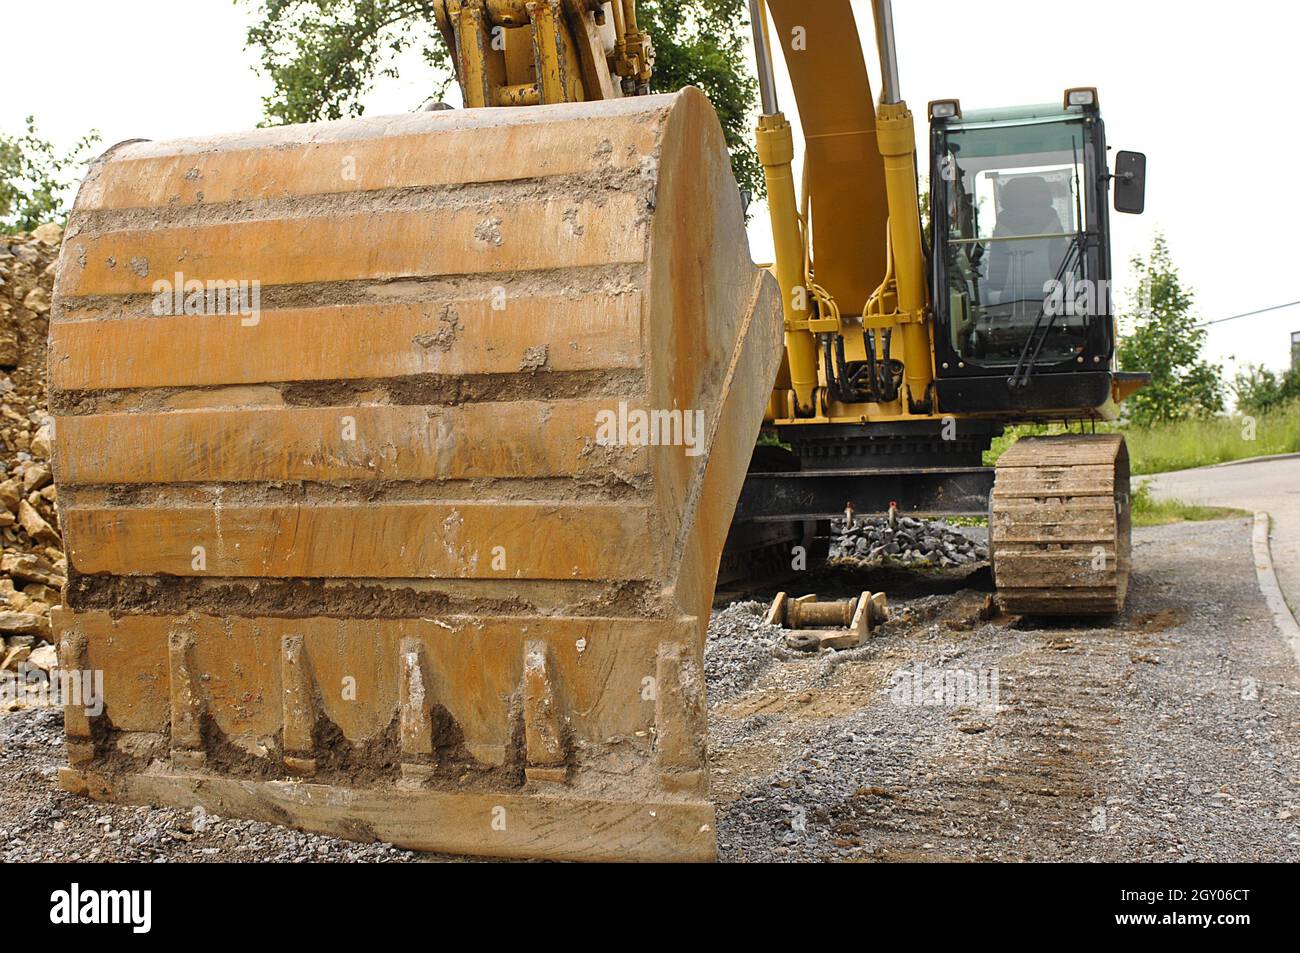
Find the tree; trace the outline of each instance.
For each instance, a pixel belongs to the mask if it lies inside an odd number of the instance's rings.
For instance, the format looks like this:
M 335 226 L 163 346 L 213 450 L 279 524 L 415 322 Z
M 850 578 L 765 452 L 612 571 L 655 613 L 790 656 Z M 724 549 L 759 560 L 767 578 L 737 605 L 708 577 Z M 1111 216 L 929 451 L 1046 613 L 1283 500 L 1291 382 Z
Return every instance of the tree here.
M 1270 369 L 1262 366 L 1250 365 L 1237 372 L 1231 387 L 1239 410 L 1252 414 L 1263 414 L 1281 408 L 1294 401 L 1300 401 L 1300 370 L 1295 367 L 1289 368 L 1279 376 Z
M 745 53 L 749 28 L 746 0 L 643 0 L 639 5 L 642 26 L 650 35 L 656 51 L 652 88 L 658 92 L 671 92 L 693 84 L 708 96 L 719 116 L 731 157 L 737 183 L 756 197 L 766 194 L 762 168 L 753 146 L 753 118 L 758 102 L 757 81 L 748 66 Z
M 274 87 L 263 103 L 266 122 L 271 125 L 325 120 L 362 115 L 361 97 L 381 78 L 397 76 L 396 58 L 408 50 L 418 50 L 426 66 L 430 95 L 440 99 L 454 78 L 450 58 L 440 38 L 430 0 L 241 0 L 257 8 L 257 22 L 247 32 L 247 46 L 259 51 L 262 70 Z M 745 0 L 642 0 L 638 7 L 640 26 L 651 34 L 656 54 L 652 91 L 664 92 L 695 84 L 707 94 L 719 114 L 738 183 L 756 196 L 764 193 L 761 167 L 751 143 L 750 120 L 757 104 L 757 83 L 746 65 L 745 38 L 748 25 Z
M 1126 401 L 1126 408 L 1133 422 L 1140 426 L 1217 413 L 1225 409 L 1221 368 L 1202 359 L 1201 354 L 1207 334 L 1194 311 L 1194 294 L 1183 286 L 1163 235 L 1157 234 L 1147 259 L 1135 258 L 1132 263 L 1138 277 L 1137 308 L 1125 321 L 1134 330 L 1120 341 L 1118 355 L 1121 370 L 1151 372 L 1153 381 Z
M 422 0 L 243 0 L 257 7 L 257 22 L 247 31 L 246 46 L 259 49 L 263 71 L 273 83 L 273 92 L 262 100 L 267 123 L 272 125 L 321 121 L 361 115 L 364 109 L 359 100 L 381 77 L 397 77 L 394 61 L 399 54 L 417 47 L 428 67 L 430 95 L 441 99 L 453 77 L 449 56 L 436 27 L 432 3 Z
M 53 145 L 39 135 L 34 117 L 28 116 L 25 134 L 15 137 L 0 135 L 0 232 L 27 232 L 46 222 L 64 223 L 67 215 L 66 203 L 79 176 L 78 171 L 99 141 L 99 134 L 93 131 L 78 141 L 70 153 L 60 156 Z

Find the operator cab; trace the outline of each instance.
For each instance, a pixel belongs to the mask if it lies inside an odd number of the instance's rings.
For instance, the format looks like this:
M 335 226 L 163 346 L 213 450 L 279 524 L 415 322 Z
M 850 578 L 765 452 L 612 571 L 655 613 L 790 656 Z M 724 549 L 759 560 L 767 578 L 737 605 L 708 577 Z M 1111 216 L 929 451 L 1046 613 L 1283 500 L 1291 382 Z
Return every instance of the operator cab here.
M 1111 397 L 1115 332 L 1110 290 L 1109 175 L 1104 132 L 1095 89 L 1068 90 L 1063 104 L 984 110 L 963 115 L 956 101 L 931 102 L 931 286 L 935 325 L 936 384 L 942 409 L 954 412 L 1045 412 L 1063 408 L 1100 409 Z M 1125 172 L 1115 196 L 1118 211 L 1140 211 L 1146 160 L 1138 153 L 1120 153 L 1116 162 Z

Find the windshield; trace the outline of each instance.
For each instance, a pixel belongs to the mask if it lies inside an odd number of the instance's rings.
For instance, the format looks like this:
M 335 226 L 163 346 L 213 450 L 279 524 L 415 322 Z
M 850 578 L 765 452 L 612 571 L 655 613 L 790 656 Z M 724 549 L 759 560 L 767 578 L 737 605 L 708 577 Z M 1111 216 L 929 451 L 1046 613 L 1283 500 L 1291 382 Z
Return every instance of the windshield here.
M 1083 191 L 1087 128 L 1081 119 L 951 128 L 945 134 L 938 168 L 944 184 L 943 249 L 949 303 L 951 346 L 958 355 L 983 363 L 1017 363 L 1035 325 L 1046 331 L 1038 361 L 1045 363 L 1061 362 L 1084 350 L 1089 317 L 1088 309 L 1072 307 L 1077 289 L 1086 286 L 1085 230 L 1087 198 Z

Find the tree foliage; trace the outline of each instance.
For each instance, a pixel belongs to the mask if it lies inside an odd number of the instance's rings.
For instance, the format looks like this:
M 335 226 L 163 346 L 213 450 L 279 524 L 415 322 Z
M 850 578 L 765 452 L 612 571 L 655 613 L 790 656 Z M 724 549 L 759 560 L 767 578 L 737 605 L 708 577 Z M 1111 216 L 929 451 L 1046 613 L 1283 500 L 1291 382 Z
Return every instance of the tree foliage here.
M 749 24 L 745 0 L 642 0 L 638 7 L 641 27 L 651 34 L 656 53 L 652 90 L 660 92 L 675 91 L 689 85 L 697 86 L 708 96 L 719 116 L 732 158 L 733 171 L 740 187 L 759 197 L 765 193 L 761 164 L 753 147 L 752 118 L 758 103 L 758 84 L 746 61 Z
M 26 118 L 24 134 L 12 137 L 0 134 L 0 232 L 27 232 L 46 222 L 62 223 L 66 220 L 68 203 L 74 186 L 80 177 L 80 168 L 90 157 L 99 139 L 98 133 L 93 131 L 77 142 L 71 152 L 61 156 L 52 144 L 40 136 L 34 117 Z
M 247 31 L 246 46 L 258 49 L 263 73 L 272 81 L 272 93 L 262 100 L 266 123 L 273 125 L 321 121 L 362 115 L 361 97 L 372 89 L 376 79 L 397 77 L 395 59 L 410 48 L 418 49 L 428 67 L 430 96 L 441 96 L 452 79 L 450 58 L 436 27 L 432 3 L 422 0 L 243 0 L 257 7 L 256 22 Z
M 1221 412 L 1225 408 L 1221 368 L 1204 360 L 1201 355 L 1207 334 L 1194 310 L 1194 293 L 1183 285 L 1163 235 L 1157 234 L 1147 259 L 1136 258 L 1131 262 L 1138 277 L 1137 307 L 1125 322 L 1133 329 L 1118 345 L 1119 368 L 1129 371 L 1149 371 L 1153 381 L 1126 402 L 1126 410 L 1134 423 L 1142 426 Z
M 1300 368 L 1292 366 L 1280 375 L 1263 366 L 1250 365 L 1237 373 L 1230 387 L 1234 395 L 1239 410 L 1252 414 L 1262 414 L 1277 410 L 1300 400 Z
M 429 0 L 240 0 L 257 8 L 256 21 L 247 33 L 247 45 L 259 52 L 262 72 L 272 81 L 272 91 L 263 104 L 266 122 L 271 125 L 334 119 L 363 114 L 362 99 L 381 78 L 397 77 L 399 55 L 418 49 L 427 70 L 429 95 L 440 99 L 453 79 L 451 62 L 436 26 Z M 642 0 L 638 7 L 640 27 L 650 33 L 656 53 L 652 91 L 674 91 L 686 85 L 696 85 L 709 96 L 721 120 L 739 185 L 761 195 L 761 167 L 751 144 L 750 120 L 757 103 L 757 84 L 745 61 L 745 38 L 748 25 L 745 0 Z

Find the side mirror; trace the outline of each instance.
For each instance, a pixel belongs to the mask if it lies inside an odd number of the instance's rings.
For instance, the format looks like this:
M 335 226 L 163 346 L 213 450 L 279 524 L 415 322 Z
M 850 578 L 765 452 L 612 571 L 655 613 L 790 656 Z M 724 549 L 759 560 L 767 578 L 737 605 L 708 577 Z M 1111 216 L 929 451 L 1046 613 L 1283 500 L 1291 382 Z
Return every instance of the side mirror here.
M 1120 151 L 1115 156 L 1114 209 L 1119 212 L 1134 214 L 1140 214 L 1144 211 L 1145 199 L 1146 155 L 1141 152 Z

